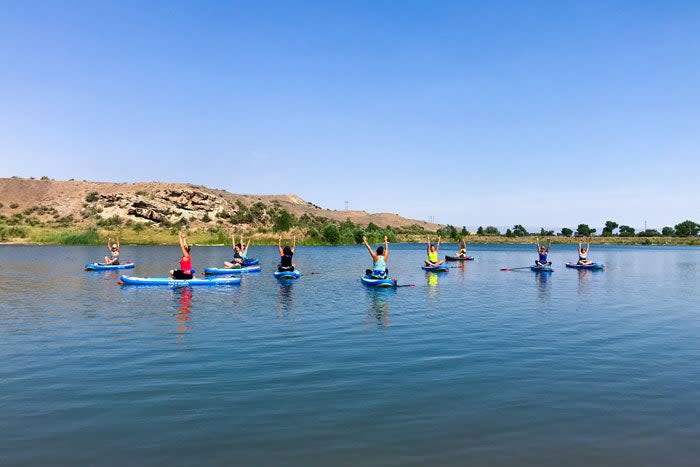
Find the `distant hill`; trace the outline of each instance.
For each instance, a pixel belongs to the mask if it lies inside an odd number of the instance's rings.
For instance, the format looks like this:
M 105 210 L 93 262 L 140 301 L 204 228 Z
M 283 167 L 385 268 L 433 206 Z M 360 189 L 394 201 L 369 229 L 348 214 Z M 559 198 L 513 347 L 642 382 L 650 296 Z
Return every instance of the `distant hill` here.
M 140 223 L 167 227 L 185 223 L 195 228 L 222 226 L 239 226 L 243 228 L 271 228 L 276 216 L 284 210 L 305 221 L 317 223 L 326 220 L 341 222 L 348 219 L 362 227 L 372 223 L 381 227 L 391 226 L 399 228 L 417 226 L 434 231 L 439 225 L 403 217 L 393 213 L 370 213 L 363 211 L 344 211 L 324 209 L 293 194 L 279 195 L 259 195 L 237 194 L 193 184 L 155 182 L 115 183 L 68 180 L 11 178 L 0 178 L 0 215 L 8 218 L 20 215 L 24 223 L 51 223 L 59 225 L 95 225 L 108 226 L 111 220 L 133 225 Z

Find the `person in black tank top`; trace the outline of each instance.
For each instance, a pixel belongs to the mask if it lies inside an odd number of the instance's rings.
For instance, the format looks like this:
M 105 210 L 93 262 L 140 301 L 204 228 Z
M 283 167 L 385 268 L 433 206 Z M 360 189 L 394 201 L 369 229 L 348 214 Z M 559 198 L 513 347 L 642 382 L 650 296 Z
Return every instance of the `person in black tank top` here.
M 295 270 L 295 266 L 293 262 L 293 256 L 295 251 L 296 245 L 296 240 L 294 236 L 292 246 L 286 246 L 282 247 L 281 242 L 281 236 L 278 241 L 278 248 L 280 256 L 280 263 L 278 266 L 278 272 L 287 272 Z

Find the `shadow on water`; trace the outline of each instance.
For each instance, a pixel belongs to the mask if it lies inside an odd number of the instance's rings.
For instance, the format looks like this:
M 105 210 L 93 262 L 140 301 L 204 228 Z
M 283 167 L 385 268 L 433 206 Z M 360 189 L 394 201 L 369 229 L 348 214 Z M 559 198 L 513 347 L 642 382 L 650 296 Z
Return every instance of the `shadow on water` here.
M 388 288 L 367 288 L 367 292 L 370 300 L 370 306 L 367 315 L 367 325 L 370 325 L 374 321 L 378 327 L 388 328 L 390 326 L 389 317 L 389 297 L 395 294 L 396 290 Z

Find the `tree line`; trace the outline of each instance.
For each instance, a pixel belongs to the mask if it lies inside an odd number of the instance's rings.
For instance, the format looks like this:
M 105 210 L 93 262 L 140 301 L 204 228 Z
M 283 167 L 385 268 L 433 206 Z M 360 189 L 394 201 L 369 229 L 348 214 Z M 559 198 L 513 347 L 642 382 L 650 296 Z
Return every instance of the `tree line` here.
M 605 237 L 692 237 L 700 235 L 700 224 L 687 220 L 672 226 L 665 226 L 660 230 L 647 228 L 638 232 L 635 228 L 627 225 L 621 225 L 613 221 L 606 221 L 598 236 Z M 558 232 L 541 228 L 539 232 L 529 232 L 523 225 L 517 224 L 511 228 L 507 228 L 505 232 L 501 232 L 496 226 L 478 227 L 476 234 L 482 236 L 503 236 L 511 238 L 535 235 L 541 236 L 582 237 L 596 236 L 597 228 L 592 228 L 587 224 L 579 224 L 576 229 L 564 227 Z M 457 240 L 471 233 L 464 227 L 460 230 L 450 224 L 438 229 L 438 234 L 446 238 Z

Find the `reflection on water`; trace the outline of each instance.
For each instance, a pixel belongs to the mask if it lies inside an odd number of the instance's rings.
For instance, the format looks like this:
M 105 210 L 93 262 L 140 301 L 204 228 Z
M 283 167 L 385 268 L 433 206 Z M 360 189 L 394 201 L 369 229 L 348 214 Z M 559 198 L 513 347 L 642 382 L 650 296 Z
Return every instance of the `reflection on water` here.
M 189 322 L 191 319 L 191 310 L 193 299 L 193 293 L 191 287 L 183 287 L 173 290 L 174 296 L 179 304 L 176 316 L 177 322 L 177 331 L 180 335 L 186 333 L 190 328 Z
M 551 280 L 552 273 L 535 273 L 536 280 L 538 289 L 538 294 L 539 298 L 549 298 L 551 287 L 550 278 Z
M 374 288 L 368 288 L 367 291 L 370 297 L 370 307 L 368 311 L 368 324 L 375 320 L 377 326 L 387 328 L 390 326 L 389 319 L 389 297 L 394 294 L 395 290 L 394 289 Z
M 432 272 L 426 272 L 425 274 L 426 278 L 426 282 L 428 287 L 428 297 L 436 297 L 438 293 L 438 289 L 439 279 L 440 274 Z
M 276 316 L 279 317 L 284 317 L 289 314 L 294 312 L 295 289 L 292 281 L 285 281 L 280 283 L 278 291 L 277 309 Z

